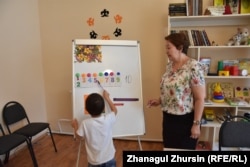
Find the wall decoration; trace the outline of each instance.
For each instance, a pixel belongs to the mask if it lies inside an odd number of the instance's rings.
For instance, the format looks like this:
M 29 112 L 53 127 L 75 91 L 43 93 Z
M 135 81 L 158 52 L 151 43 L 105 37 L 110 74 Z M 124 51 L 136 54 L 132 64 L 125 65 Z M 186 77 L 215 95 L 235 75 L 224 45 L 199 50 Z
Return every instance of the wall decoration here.
M 90 38 L 92 39 L 96 39 L 98 35 L 95 31 L 92 30 L 89 34 L 90 34 Z
M 117 14 L 112 18 L 114 19 L 114 23 L 117 24 L 121 24 L 122 22 L 123 17 L 121 15 Z M 117 26 L 114 30 L 112 35 L 115 37 L 118 37 L 122 35 L 122 29 L 118 27 Z M 89 27 L 94 27 L 95 25 L 95 18 L 93 17 L 89 17 L 86 22 Z M 101 18 L 105 18 L 109 17 L 110 12 L 108 11 L 110 10 L 104 9 L 100 12 L 100 16 Z M 92 30 L 89 34 L 90 38 L 93 39 L 97 39 L 98 35 L 98 33 L 94 30 Z M 111 39 L 110 35 L 109 35 L 106 34 L 101 36 L 101 39 L 105 40 L 109 40 Z
M 101 17 L 109 17 L 109 11 L 105 9 L 102 11 L 101 12 Z

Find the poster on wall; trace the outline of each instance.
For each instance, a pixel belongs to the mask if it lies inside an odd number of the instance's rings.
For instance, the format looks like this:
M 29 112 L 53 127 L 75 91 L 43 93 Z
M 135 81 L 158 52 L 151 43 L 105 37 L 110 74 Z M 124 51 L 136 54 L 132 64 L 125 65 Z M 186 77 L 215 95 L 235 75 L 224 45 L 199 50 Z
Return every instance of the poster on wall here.
M 141 72 L 140 51 L 140 45 L 138 41 L 118 40 L 92 40 L 77 39 L 73 41 L 72 49 L 73 69 L 72 80 L 73 98 L 73 117 L 78 119 L 79 122 L 90 117 L 85 108 L 85 100 L 90 93 L 97 93 L 102 94 L 103 90 L 104 89 L 108 91 L 111 99 L 118 109 L 117 118 L 113 131 L 114 137 L 133 136 L 145 135 L 145 128 L 143 107 L 142 90 Z M 104 113 L 109 112 L 109 110 L 107 103 Z

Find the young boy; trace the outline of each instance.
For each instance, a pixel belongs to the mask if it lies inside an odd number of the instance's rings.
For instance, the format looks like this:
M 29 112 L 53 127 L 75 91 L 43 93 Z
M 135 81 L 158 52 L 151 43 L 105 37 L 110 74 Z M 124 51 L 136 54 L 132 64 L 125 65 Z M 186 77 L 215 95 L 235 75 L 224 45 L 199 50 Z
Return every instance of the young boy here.
M 86 100 L 85 107 L 91 116 L 91 118 L 83 120 L 79 127 L 76 118 L 72 122 L 72 126 L 76 135 L 85 138 L 85 144 L 87 155 L 88 163 L 88 167 L 116 167 L 116 162 L 114 158 L 115 154 L 115 150 L 112 137 L 112 128 L 116 119 L 117 109 L 116 107 L 110 99 L 109 94 L 105 89 L 103 92 L 103 97 L 97 93 L 93 93 L 88 96 Z M 107 112 L 109 113 L 102 114 L 104 110 L 105 106 L 104 99 L 107 102 L 112 112 Z

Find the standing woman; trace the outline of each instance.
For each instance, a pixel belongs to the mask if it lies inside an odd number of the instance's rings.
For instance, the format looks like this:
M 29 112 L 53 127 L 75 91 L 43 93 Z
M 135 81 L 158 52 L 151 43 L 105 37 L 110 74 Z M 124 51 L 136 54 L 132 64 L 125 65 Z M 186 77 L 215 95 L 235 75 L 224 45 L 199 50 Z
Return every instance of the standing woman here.
M 165 37 L 166 43 L 166 51 L 169 61 L 166 67 L 166 72 L 163 74 L 160 85 L 160 98 L 156 99 L 152 99 L 148 101 L 148 107 L 161 105 L 161 109 L 163 112 L 163 138 L 164 148 L 191 149 L 195 149 L 197 141 L 200 135 L 200 125 L 204 107 L 205 91 L 205 83 L 203 71 L 201 65 L 198 61 L 187 56 L 189 46 L 189 42 L 185 35 L 181 33 L 175 33 Z

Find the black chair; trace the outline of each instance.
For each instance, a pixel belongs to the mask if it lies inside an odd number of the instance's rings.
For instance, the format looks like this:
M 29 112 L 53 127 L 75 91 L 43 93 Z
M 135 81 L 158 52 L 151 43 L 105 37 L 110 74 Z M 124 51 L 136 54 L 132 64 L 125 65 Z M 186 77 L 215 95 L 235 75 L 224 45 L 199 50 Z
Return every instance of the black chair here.
M 32 145 L 32 137 L 33 137 L 44 130 L 48 129 L 49 132 L 51 137 L 55 152 L 57 152 L 57 150 L 51 129 L 49 123 L 41 122 L 30 122 L 30 121 L 23 106 L 19 103 L 15 101 L 11 101 L 7 103 L 6 103 L 3 109 L 3 119 L 6 125 L 7 129 L 10 134 L 13 133 L 22 135 L 27 137 L 28 140 L 31 145 Z M 11 129 L 11 125 L 22 121 L 22 124 L 25 119 L 26 121 L 28 123 L 18 129 L 12 131 Z
M 235 148 L 250 148 L 250 119 L 247 118 L 243 116 L 238 116 L 240 115 L 236 116 L 232 116 L 232 117 L 226 119 L 222 124 L 219 131 L 219 151 L 223 150 L 222 149 L 222 147 L 225 147 L 230 148 L 228 147 Z
M 34 167 L 36 167 L 38 166 L 37 163 L 33 150 L 32 146 L 28 141 L 26 137 L 21 135 L 15 134 L 13 134 L 5 135 L 4 131 L 1 124 L 0 125 L 0 129 L 2 133 L 2 136 L 0 136 L 0 155 L 4 155 L 5 154 L 4 164 L 8 163 L 10 151 L 17 147 L 26 142 L 34 165 Z M 0 166 L 4 166 L 3 165 L 0 159 Z

